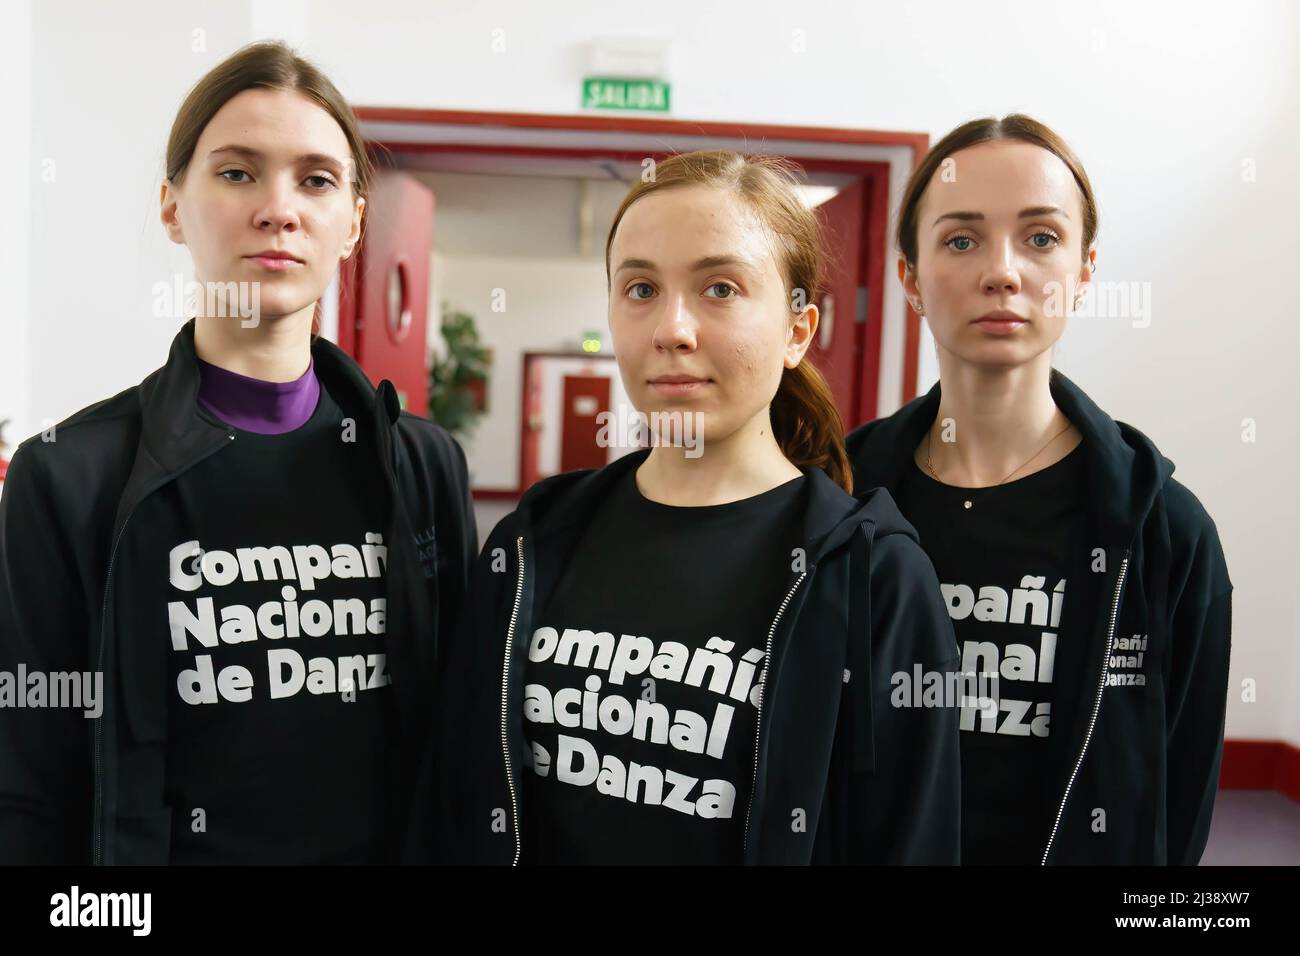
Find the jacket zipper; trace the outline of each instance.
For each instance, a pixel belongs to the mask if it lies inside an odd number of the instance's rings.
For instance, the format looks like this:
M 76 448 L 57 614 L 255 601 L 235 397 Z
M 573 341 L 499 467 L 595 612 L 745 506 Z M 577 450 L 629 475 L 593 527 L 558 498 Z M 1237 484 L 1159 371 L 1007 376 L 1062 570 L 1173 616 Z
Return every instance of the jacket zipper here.
M 96 721 L 94 739 L 94 799 L 95 817 L 92 864 L 98 866 L 103 864 L 103 804 L 102 755 L 103 719 Z M 107 609 L 117 548 L 135 509 L 134 505 L 123 523 L 114 542 L 106 575 L 104 598 L 101 610 L 101 638 L 97 668 L 100 674 L 104 673 L 104 660 L 107 630 Z
M 1113 600 L 1101 675 L 1085 740 L 1066 787 L 1056 813 L 1054 823 L 1041 860 L 1039 865 L 1045 865 L 1054 843 L 1070 792 L 1084 760 L 1094 729 L 1108 675 L 1109 663 L 1117 619 L 1118 610 L 1129 561 L 1129 553 L 1127 550 L 1120 569 Z
M 179 471 L 169 475 L 143 493 L 129 511 L 114 541 L 105 578 L 104 598 L 101 609 L 101 637 L 97 667 L 99 673 L 104 674 L 104 658 L 107 641 L 107 612 L 117 549 L 133 514 L 139 504 L 160 488 L 227 445 L 217 446 Z M 103 865 L 103 839 L 104 833 L 103 804 L 103 721 L 101 717 L 95 724 L 93 765 L 94 769 L 94 814 L 92 852 L 92 865 Z M 235 436 L 229 433 L 228 440 L 233 440 Z
M 753 775 L 744 833 L 743 859 L 748 857 L 749 834 L 755 794 L 757 787 L 759 748 L 767 678 L 772 664 L 772 653 L 775 630 L 792 598 L 808 573 L 803 570 L 788 591 L 778 610 L 767 635 L 764 664 L 764 668 L 760 675 L 758 703 L 756 717 Z
M 511 803 L 511 809 L 515 848 L 512 866 L 518 866 L 521 850 L 521 843 L 519 831 L 517 803 L 509 751 L 508 728 L 509 700 L 508 683 L 514 633 L 518 618 L 521 603 L 524 578 L 524 569 L 523 536 L 516 539 L 519 566 L 516 584 L 516 591 L 509 625 L 506 637 L 501 694 L 501 738 L 507 784 Z

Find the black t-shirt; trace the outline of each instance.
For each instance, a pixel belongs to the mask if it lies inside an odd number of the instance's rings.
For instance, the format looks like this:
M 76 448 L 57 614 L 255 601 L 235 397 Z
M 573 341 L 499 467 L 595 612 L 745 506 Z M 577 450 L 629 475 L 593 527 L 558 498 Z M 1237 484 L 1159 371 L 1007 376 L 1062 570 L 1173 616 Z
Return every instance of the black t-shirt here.
M 1091 548 L 1085 509 L 1087 491 L 1082 444 L 1054 464 L 1015 482 L 984 488 L 963 488 L 939 483 L 912 462 L 895 496 L 901 511 L 916 528 L 922 545 L 934 564 L 962 654 L 962 672 L 997 674 L 981 685 L 969 677 L 961 710 L 962 862 L 974 864 L 1027 864 L 1039 862 L 1062 794 L 1077 710 L 1086 696 L 1088 678 L 1084 670 L 1095 591 L 1090 570 Z M 981 708 L 980 696 L 993 703 Z
M 769 628 L 795 574 L 807 478 L 801 476 L 757 496 L 712 507 L 671 507 L 642 497 L 631 471 L 598 508 L 531 634 L 525 678 L 524 726 L 533 749 L 534 771 L 524 773 L 525 813 L 520 830 L 524 863 L 663 864 L 732 864 L 742 862 L 744 827 L 754 768 L 756 697 Z
M 391 808 L 396 713 L 385 651 L 388 500 L 372 446 L 323 388 L 310 421 L 288 434 L 268 435 L 245 432 L 140 503 L 123 539 L 118 601 L 132 601 L 158 623 L 150 639 L 165 647 L 169 665 L 165 802 L 172 808 L 172 863 L 366 863 L 392 859 L 397 831 Z

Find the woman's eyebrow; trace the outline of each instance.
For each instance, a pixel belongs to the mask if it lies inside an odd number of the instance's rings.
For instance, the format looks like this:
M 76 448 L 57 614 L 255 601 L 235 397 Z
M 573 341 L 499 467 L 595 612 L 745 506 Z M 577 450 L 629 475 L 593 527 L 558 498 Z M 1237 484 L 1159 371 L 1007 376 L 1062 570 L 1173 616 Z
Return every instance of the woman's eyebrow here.
M 715 255 L 702 258 L 692 264 L 691 271 L 701 271 L 726 266 L 737 266 L 748 270 L 754 268 L 754 264 L 748 260 L 734 255 Z
M 750 270 L 754 270 L 754 264 L 748 260 L 734 255 L 714 255 L 701 258 L 690 265 L 689 270 L 695 272 L 726 266 L 737 266 Z M 651 271 L 657 271 L 657 267 L 651 260 L 635 258 L 627 258 L 614 270 L 616 273 L 625 269 L 641 269 Z
M 656 271 L 656 267 L 651 260 L 635 258 L 627 258 L 613 271 L 616 273 L 628 269 L 636 269 L 652 271 Z
M 1069 216 L 1062 208 L 1055 206 L 1033 206 L 1022 209 L 1018 214 L 1018 218 L 1026 218 L 1045 215 L 1057 214 L 1068 220 Z M 965 221 L 985 220 L 985 216 L 980 212 L 960 211 L 954 211 L 940 215 L 931 226 L 936 225 L 943 220 L 950 219 Z
M 321 153 L 309 153 L 295 157 L 294 164 L 312 164 L 329 166 L 338 170 L 343 169 L 343 163 L 335 157 Z M 254 160 L 263 160 L 265 156 L 261 151 L 242 145 L 233 144 L 216 148 L 209 152 L 209 157 L 214 156 L 220 153 L 233 153 Z

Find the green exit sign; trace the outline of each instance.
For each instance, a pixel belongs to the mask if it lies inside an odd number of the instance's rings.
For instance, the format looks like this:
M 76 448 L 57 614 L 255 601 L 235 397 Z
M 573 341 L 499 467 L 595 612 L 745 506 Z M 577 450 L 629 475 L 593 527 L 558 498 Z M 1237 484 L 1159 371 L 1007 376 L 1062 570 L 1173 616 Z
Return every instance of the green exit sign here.
M 650 111 L 668 111 L 670 101 L 670 84 L 657 80 L 605 78 L 585 78 L 583 82 L 583 109 L 608 109 Z

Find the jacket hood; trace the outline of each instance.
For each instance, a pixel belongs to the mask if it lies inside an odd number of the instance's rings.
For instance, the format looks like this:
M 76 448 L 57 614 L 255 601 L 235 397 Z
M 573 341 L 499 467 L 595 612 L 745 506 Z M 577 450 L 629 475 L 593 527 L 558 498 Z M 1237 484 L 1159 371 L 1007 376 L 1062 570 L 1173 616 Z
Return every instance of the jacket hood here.
M 1123 548 L 1131 543 L 1174 470 L 1174 463 L 1162 455 L 1149 438 L 1135 428 L 1111 418 L 1066 376 L 1053 368 L 1049 382 L 1051 394 L 1058 407 L 1082 434 L 1090 486 L 1093 491 L 1090 504 L 1098 533 L 1107 545 Z M 896 488 L 912 459 L 913 452 L 935 420 L 940 405 L 941 385 L 937 382 L 926 395 L 918 397 L 891 416 L 866 424 L 850 434 L 847 443 L 858 489 Z
M 882 489 L 874 489 L 858 500 L 845 492 L 821 468 L 805 465 L 801 470 L 808 480 L 802 539 L 810 563 L 815 563 L 847 542 L 857 528 L 865 522 L 875 524 L 875 534 L 904 533 L 916 540 L 916 532 L 903 516 L 888 493 Z M 551 476 L 534 484 L 521 499 L 515 516 L 542 542 L 583 525 L 589 520 L 594 508 L 616 484 L 648 458 L 651 449 L 642 449 L 622 456 L 601 469 L 589 469 Z

